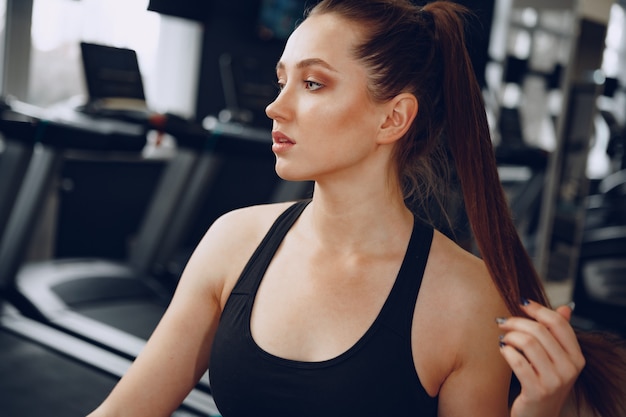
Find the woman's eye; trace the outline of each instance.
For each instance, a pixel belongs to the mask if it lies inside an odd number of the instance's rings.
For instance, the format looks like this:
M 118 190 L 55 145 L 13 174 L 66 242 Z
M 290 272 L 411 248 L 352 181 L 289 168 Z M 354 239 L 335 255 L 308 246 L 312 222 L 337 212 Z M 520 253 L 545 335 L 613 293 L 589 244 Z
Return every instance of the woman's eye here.
M 315 91 L 323 87 L 324 86 L 320 83 L 314 81 L 306 80 L 304 81 L 305 85 L 305 88 L 308 90 Z
M 284 89 L 285 85 L 284 83 L 279 81 L 280 82 L 276 82 L 275 84 L 278 90 L 281 91 Z

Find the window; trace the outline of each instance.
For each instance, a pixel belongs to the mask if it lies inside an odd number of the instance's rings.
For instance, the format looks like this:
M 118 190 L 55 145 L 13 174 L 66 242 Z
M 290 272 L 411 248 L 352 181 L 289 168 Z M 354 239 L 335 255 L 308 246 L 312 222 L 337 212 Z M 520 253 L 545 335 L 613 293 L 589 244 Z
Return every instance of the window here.
M 90 42 L 134 49 L 137 53 L 141 70 L 146 84 L 153 78 L 160 30 L 160 15 L 147 11 L 148 0 L 34 0 L 31 31 L 31 53 L 28 96 L 27 101 L 32 104 L 45 107 L 64 101 L 73 99 L 80 100 L 84 99 L 85 91 L 81 62 L 79 42 L 83 40 Z

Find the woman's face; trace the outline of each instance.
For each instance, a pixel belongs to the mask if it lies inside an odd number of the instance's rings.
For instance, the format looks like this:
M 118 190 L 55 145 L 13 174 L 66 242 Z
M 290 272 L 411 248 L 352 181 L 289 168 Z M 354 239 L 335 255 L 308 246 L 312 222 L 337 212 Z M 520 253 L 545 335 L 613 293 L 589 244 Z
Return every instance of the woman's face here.
M 273 121 L 273 150 L 276 156 L 276 171 L 282 177 L 289 180 L 311 180 L 322 181 L 330 176 L 349 179 L 361 175 L 378 148 L 376 141 L 378 128 L 384 120 L 383 105 L 374 103 L 367 93 L 367 76 L 365 67 L 353 57 L 352 48 L 359 42 L 359 34 L 354 24 L 331 14 L 309 16 L 293 33 L 289 39 L 277 67 L 277 78 L 281 90 L 276 100 L 267 107 L 266 112 Z

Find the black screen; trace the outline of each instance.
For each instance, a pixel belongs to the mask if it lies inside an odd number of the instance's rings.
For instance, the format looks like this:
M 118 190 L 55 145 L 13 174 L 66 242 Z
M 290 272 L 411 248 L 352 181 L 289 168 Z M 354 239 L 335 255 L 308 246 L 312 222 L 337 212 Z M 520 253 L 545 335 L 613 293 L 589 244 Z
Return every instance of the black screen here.
M 103 45 L 81 42 L 81 51 L 85 78 L 90 99 L 94 100 L 108 98 L 123 98 L 145 100 L 144 89 L 136 53 L 134 50 Z
M 211 1 L 207 0 L 150 0 L 148 7 L 148 10 L 157 12 L 163 14 L 182 18 L 201 22 L 205 23 L 208 19 L 210 14 Z

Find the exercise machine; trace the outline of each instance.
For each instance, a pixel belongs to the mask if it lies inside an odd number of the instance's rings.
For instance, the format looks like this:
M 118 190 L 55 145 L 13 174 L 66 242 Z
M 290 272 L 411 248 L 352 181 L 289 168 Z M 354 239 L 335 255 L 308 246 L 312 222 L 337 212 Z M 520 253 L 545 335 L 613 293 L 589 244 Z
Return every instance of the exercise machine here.
M 79 415 L 83 416 L 94 409 L 106 396 L 131 365 L 131 361 L 70 335 L 19 314 L 16 309 L 4 301 L 0 300 L 0 349 L 3 353 L 3 359 L 0 363 L 0 408 L 5 416 L 38 417 L 43 415 L 66 416 Z M 205 392 L 194 389 L 171 417 L 220 416 L 211 395 Z
M 4 230 L 7 223 L 16 197 L 33 152 L 35 141 L 35 122 L 29 118 L 18 115 L 8 110 L 3 110 L 0 115 L 0 163 L 0 230 Z

